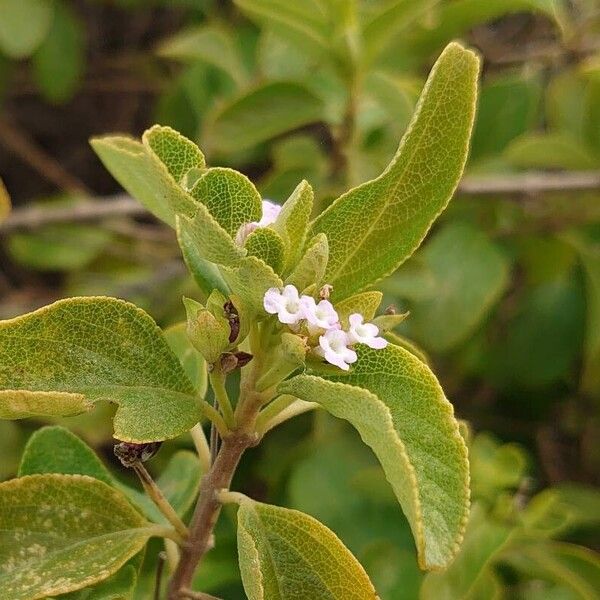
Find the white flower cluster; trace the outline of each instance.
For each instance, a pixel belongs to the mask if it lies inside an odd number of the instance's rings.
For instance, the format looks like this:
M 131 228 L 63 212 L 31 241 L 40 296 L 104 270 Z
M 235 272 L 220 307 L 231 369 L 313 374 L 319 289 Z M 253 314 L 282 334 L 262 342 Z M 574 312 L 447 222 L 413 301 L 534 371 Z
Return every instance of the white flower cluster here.
M 358 313 L 350 314 L 348 331 L 343 330 L 337 313 L 330 300 L 322 299 L 317 303 L 313 297 L 305 295 L 300 296 L 296 286 L 286 285 L 283 289 L 271 288 L 265 293 L 263 305 L 266 312 L 277 315 L 280 322 L 286 324 L 294 331 L 298 331 L 305 326 L 310 337 L 318 337 L 318 346 L 313 351 L 330 363 L 344 370 L 349 370 L 349 365 L 357 361 L 357 353 L 350 347 L 357 343 L 361 343 L 375 349 L 381 349 L 387 347 L 387 340 L 378 336 L 379 330 L 377 326 L 371 323 L 365 323 L 362 315 Z

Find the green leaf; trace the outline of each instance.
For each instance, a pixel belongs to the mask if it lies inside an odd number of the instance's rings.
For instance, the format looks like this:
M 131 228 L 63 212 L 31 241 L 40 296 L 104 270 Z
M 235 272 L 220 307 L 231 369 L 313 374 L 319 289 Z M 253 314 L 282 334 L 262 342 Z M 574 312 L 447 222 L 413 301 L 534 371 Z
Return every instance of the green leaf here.
M 10 420 L 34 417 L 65 416 L 73 416 L 90 410 L 93 406 L 83 394 L 62 392 L 27 391 L 8 389 L 0 389 L 0 418 Z
M 215 264 L 204 257 L 213 257 L 215 263 L 226 263 L 230 261 L 237 262 L 236 256 L 237 252 L 228 235 L 214 220 L 206 210 L 200 209 L 192 222 L 186 216 L 177 216 L 176 221 L 177 238 L 186 265 L 198 286 L 207 298 L 215 288 L 224 294 L 228 294 L 228 287 Z M 209 227 L 202 228 L 201 222 L 209 223 Z M 210 229 L 210 225 L 215 225 L 214 231 Z
M 436 281 L 436 294 L 430 298 L 410 304 L 410 316 L 407 322 L 410 334 L 427 348 L 445 352 L 463 341 L 478 327 L 508 286 L 508 260 L 484 233 L 465 223 L 453 223 L 445 226 L 426 244 L 419 257 Z
M 283 288 L 283 283 L 272 268 L 256 257 L 251 256 L 243 259 L 238 267 L 221 267 L 221 273 L 234 294 L 239 296 L 248 312 L 249 318 L 252 316 L 257 317 L 264 314 L 263 301 L 265 292 L 272 287 Z
M 482 88 L 480 96 L 476 123 L 473 133 L 471 159 L 475 160 L 484 157 L 497 155 L 508 145 L 511 140 L 524 133 L 534 125 L 539 113 L 539 107 L 541 95 L 541 84 L 539 76 L 534 72 L 525 76 L 521 74 L 502 75 L 490 81 L 486 81 Z
M 270 82 L 255 88 L 237 97 L 218 110 L 209 121 L 206 134 L 210 148 L 215 152 L 225 154 L 248 149 L 279 135 L 323 118 L 321 100 L 304 86 L 298 83 L 288 82 Z
M 478 596 L 474 593 L 481 580 L 485 580 L 490 570 L 490 566 L 506 543 L 511 532 L 510 528 L 487 517 L 485 511 L 481 505 L 475 504 L 472 509 L 465 537 L 465 541 L 460 553 L 445 572 L 428 574 L 423 583 L 420 594 L 421 600 L 454 600 L 458 598 L 462 600 L 477 600 Z
M 286 252 L 285 270 L 287 271 L 297 264 L 305 245 L 309 222 L 314 200 L 314 193 L 309 183 L 303 179 L 298 185 L 284 204 L 272 228 L 280 234 L 285 244 Z
M 151 536 L 159 533 L 129 503 L 122 494 L 101 481 L 86 476 L 74 475 L 48 474 L 27 476 L 0 484 L 0 562 L 4 565 L 0 578 L 0 595 L 13 600 L 31 600 L 76 590 L 105 579 L 114 573 L 130 558 L 139 552 Z
M 145 132 L 141 143 L 131 138 L 120 136 L 107 136 L 91 139 L 90 143 L 105 166 L 126 191 L 141 202 L 149 211 L 172 227 L 175 227 L 175 214 L 182 214 L 193 217 L 198 209 L 197 203 L 182 186 L 187 186 L 189 174 L 198 175 L 205 167 L 204 156 L 195 144 L 171 128 L 156 125 Z
M 300 290 L 303 290 L 310 286 L 315 285 L 318 289 L 323 281 L 328 261 L 329 249 L 327 237 L 323 234 L 318 234 L 308 245 L 306 251 L 286 280 L 286 284 L 291 284 L 295 286 Z
M 153 170 L 144 147 L 140 142 L 132 138 L 121 136 L 104 136 L 90 139 L 90 144 L 106 168 L 123 188 L 153 214 L 166 223 L 173 226 L 175 221 L 173 210 L 168 202 L 168 198 L 158 194 L 155 182 L 156 175 Z
M 137 581 L 137 570 L 135 566 L 131 564 L 127 564 L 112 576 L 96 585 L 58 596 L 55 600 L 130 600 Z
M 3 182 L 0 177 L 0 224 L 8 217 L 11 209 L 11 202 L 10 197 Z
M 177 228 L 179 235 L 179 240 L 185 257 L 186 249 L 201 257 L 205 260 L 219 265 L 236 266 L 246 254 L 245 250 L 234 243 L 233 239 L 214 218 L 205 207 L 200 207 L 193 220 L 183 215 L 177 217 Z
M 246 223 L 259 221 L 262 215 L 262 202 L 260 194 L 250 180 L 242 174 L 232 169 L 224 168 L 211 168 L 199 178 L 190 192 L 193 197 L 204 205 L 219 224 L 230 236 L 235 237 L 241 226 Z
M 68 430 L 59 426 L 46 426 L 35 431 L 28 441 L 23 454 L 19 468 L 19 477 L 30 475 L 51 473 L 69 475 L 86 475 L 111 485 L 115 482 L 113 477 L 90 447 Z
M 597 528 L 600 523 L 600 491 L 591 487 L 569 483 L 564 483 L 544 490 L 531 499 L 522 514 L 522 520 L 525 528 L 529 531 L 545 537 L 563 537 L 575 531 Z
M 376 600 L 377 595 L 363 568 L 332 531 L 313 518 L 298 511 L 255 502 L 247 498 L 241 501 L 238 513 L 238 548 L 242 580 L 249 600 L 282 599 L 290 600 L 313 599 Z
M 576 232 L 569 232 L 564 237 L 577 251 L 585 275 L 586 297 L 586 321 L 584 367 L 582 378 L 582 388 L 592 394 L 596 394 L 600 389 L 600 243 L 588 239 L 583 235 Z
M 179 32 L 165 41 L 159 48 L 158 53 L 163 57 L 187 61 L 201 61 L 225 71 L 238 85 L 244 84 L 247 79 L 247 74 L 234 38 L 229 30 L 216 26 L 211 25 L 191 28 Z
M 114 423 L 116 438 L 140 443 L 171 438 L 190 430 L 199 420 L 194 389 L 179 362 L 168 346 L 160 330 L 148 315 L 133 305 L 118 299 L 91 297 L 66 299 L 15 319 L 0 322 L 0 397 L 9 403 L 24 400 L 31 405 L 43 400 L 42 408 L 48 409 L 49 401 L 79 403 L 82 408 L 85 401 L 112 401 L 118 405 Z
M 58 2 L 55 6 L 53 22 L 48 34 L 33 56 L 32 63 L 35 80 L 45 97 L 52 102 L 63 103 L 71 98 L 80 82 L 84 66 L 85 54 L 84 25 L 66 2 Z
M 246 239 L 244 246 L 250 256 L 254 256 L 260 259 L 268 265 L 277 273 L 281 273 L 285 259 L 285 246 L 281 237 L 274 229 L 266 227 L 261 227 L 254 230 Z
M 469 501 L 469 471 L 466 446 L 460 434 L 452 408 L 431 370 L 408 351 L 389 344 L 385 350 L 372 350 L 362 346 L 357 347 L 359 357 L 350 374 L 328 380 L 310 375 L 301 375 L 284 382 L 279 388 L 280 393 L 287 393 L 308 401 L 316 402 L 335 416 L 350 421 L 377 456 L 411 526 L 417 545 L 420 567 L 426 569 L 440 569 L 448 565 L 460 546 L 467 518 Z
M 53 0 L 0 0 L 0 50 L 12 58 L 17 59 L 24 58 L 32 54 L 41 44 L 51 27 L 55 4 Z
M 166 167 L 169 173 L 178 184 L 183 185 L 187 174 L 193 169 L 203 170 L 206 166 L 204 155 L 194 143 L 170 127 L 155 125 L 143 133 L 142 140 L 143 145 L 151 150 L 154 154 Z
M 313 225 L 313 233 L 325 233 L 329 241 L 330 255 L 325 281 L 333 285 L 335 298 L 342 299 L 367 287 L 395 270 L 420 244 L 434 220 L 447 205 L 461 177 L 467 155 L 469 139 L 474 118 L 479 61 L 476 55 L 453 42 L 443 52 L 433 69 L 425 86 L 412 121 L 392 162 L 378 178 L 363 184 L 341 196 L 317 218 Z
M 202 474 L 202 470 L 197 455 L 193 452 L 185 450 L 180 450 L 173 455 L 169 461 L 166 467 L 157 479 L 157 483 L 174 509 L 181 515 L 185 515 L 192 506 L 197 495 Z
M 197 392 L 200 397 L 204 397 L 207 387 L 207 370 L 205 362 L 200 354 L 193 347 L 187 335 L 187 323 L 182 322 L 171 326 L 164 330 L 164 336 L 170 348 L 178 358 L 188 378 L 192 383 Z
M 568 133 L 527 133 L 515 139 L 505 150 L 504 156 L 510 164 L 523 169 L 596 169 L 600 163 L 600 159 L 596 158 L 582 142 L 573 137 Z
M 383 297 L 382 293 L 378 291 L 371 291 L 369 292 L 363 292 L 349 297 L 336 304 L 336 310 L 342 324 L 347 325 L 349 316 L 354 313 L 360 313 L 364 318 L 365 322 L 371 321 L 374 317 Z
M 401 37 L 404 32 L 413 25 L 416 20 L 422 17 L 440 2 L 440 0 L 422 0 L 418 2 L 411 0 L 392 0 L 383 3 L 381 7 L 377 7 L 372 14 L 368 15 L 363 26 L 363 36 L 365 43 L 365 53 L 368 62 L 372 62 L 381 51 L 389 43 L 391 39 Z
M 565 586 L 577 594 L 577 598 L 584 600 L 597 600 L 600 587 L 600 554 L 583 547 L 565 543 L 536 541 L 536 542 L 520 546 L 505 553 L 502 558 L 525 576 L 535 579 L 541 579 L 558 583 Z
M 307 52 L 313 54 L 327 52 L 330 46 L 331 25 L 328 21 L 326 11 L 323 10 L 323 3 L 318 0 L 310 0 L 300 3 L 291 3 L 284 0 L 235 0 L 236 5 L 244 12 L 251 17 Z
M 112 233 L 106 229 L 88 225 L 54 224 L 32 233 L 18 233 L 11 235 L 8 241 L 8 248 L 14 259 L 24 265 L 37 270 L 64 270 L 68 271 L 77 270 L 85 267 L 102 253 L 113 239 Z

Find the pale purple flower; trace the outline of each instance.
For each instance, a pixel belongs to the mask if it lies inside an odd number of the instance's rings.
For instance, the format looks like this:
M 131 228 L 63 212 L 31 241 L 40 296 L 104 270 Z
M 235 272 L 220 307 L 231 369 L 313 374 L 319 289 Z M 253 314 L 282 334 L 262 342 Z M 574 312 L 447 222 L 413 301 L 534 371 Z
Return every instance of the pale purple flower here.
M 319 337 L 319 348 L 316 349 L 316 353 L 321 356 L 328 362 L 344 370 L 349 370 L 349 365 L 357 361 L 357 355 L 355 351 L 348 347 L 350 341 L 347 333 L 340 329 L 330 329 Z
M 313 334 L 320 330 L 328 330 L 334 328 L 339 328 L 339 318 L 337 313 L 331 302 L 323 299 L 317 304 L 313 297 L 309 296 L 302 296 L 301 300 L 304 310 L 304 316 L 308 323 L 309 332 Z
M 292 285 L 286 285 L 282 290 L 278 288 L 271 288 L 267 290 L 264 296 L 263 305 L 266 312 L 270 314 L 277 314 L 280 322 L 290 325 L 295 325 L 304 318 L 304 309 L 297 288 Z
M 383 337 L 378 337 L 379 331 L 378 327 L 371 323 L 364 323 L 364 318 L 360 313 L 355 313 L 349 316 L 349 325 L 348 336 L 351 344 L 358 343 L 364 344 L 374 349 L 382 349 L 386 347 L 388 343 Z
M 262 200 L 262 216 L 259 222 L 254 222 L 246 223 L 241 226 L 236 235 L 236 243 L 241 246 L 243 245 L 246 239 L 255 229 L 268 226 L 275 222 L 282 208 L 281 206 L 268 200 Z

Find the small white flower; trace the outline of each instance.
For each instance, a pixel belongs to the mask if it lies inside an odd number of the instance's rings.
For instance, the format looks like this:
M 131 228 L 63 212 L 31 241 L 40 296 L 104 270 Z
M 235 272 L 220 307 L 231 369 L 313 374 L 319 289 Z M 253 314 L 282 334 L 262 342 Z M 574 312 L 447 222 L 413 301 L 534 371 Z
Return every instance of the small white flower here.
M 275 222 L 282 208 L 281 206 L 268 200 L 262 200 L 262 216 L 259 222 L 254 222 L 246 223 L 241 226 L 236 235 L 236 243 L 241 246 L 243 245 L 247 237 L 256 229 L 262 227 L 266 227 Z
M 330 329 L 319 337 L 319 348 L 316 349 L 317 354 L 323 357 L 328 362 L 344 370 L 349 370 L 349 365 L 357 361 L 357 353 L 348 347 L 350 341 L 347 333 L 340 329 Z
M 286 285 L 283 289 L 283 291 L 278 288 L 271 288 L 267 290 L 264 297 L 263 304 L 265 311 L 270 314 L 277 314 L 280 322 L 290 325 L 294 325 L 304 318 L 304 309 L 297 288 L 292 285 Z
M 313 334 L 320 330 L 328 330 L 334 328 L 339 328 L 339 318 L 337 313 L 332 304 L 327 300 L 320 300 L 318 305 L 312 296 L 302 296 L 301 300 L 304 310 L 304 315 L 308 323 L 309 332 Z
M 382 349 L 386 347 L 388 343 L 383 337 L 378 337 L 379 331 L 378 327 L 371 323 L 364 323 L 364 317 L 358 313 L 355 313 L 349 316 L 349 328 L 348 335 L 351 344 L 358 343 L 364 344 L 374 349 Z

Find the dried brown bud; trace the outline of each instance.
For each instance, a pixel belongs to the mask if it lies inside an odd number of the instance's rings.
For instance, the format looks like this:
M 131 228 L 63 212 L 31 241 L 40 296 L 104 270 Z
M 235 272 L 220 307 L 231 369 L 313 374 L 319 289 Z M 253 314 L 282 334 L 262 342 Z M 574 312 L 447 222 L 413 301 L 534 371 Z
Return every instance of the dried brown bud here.
M 397 309 L 395 305 L 390 305 L 385 309 L 384 314 L 387 315 L 396 315 L 397 313 Z
M 319 298 L 323 300 L 328 300 L 330 297 L 331 293 L 333 290 L 333 286 L 329 284 L 324 284 L 321 288 L 319 292 Z
M 220 369 L 223 374 L 229 373 L 236 369 L 238 365 L 238 360 L 233 353 L 223 353 L 220 358 Z
M 242 351 L 239 351 L 235 353 L 238 362 L 237 366 L 240 368 L 244 367 L 246 365 L 253 359 L 253 355 Z
M 125 467 L 131 467 L 138 462 L 145 462 L 151 458 L 157 453 L 163 442 L 154 442 L 138 444 L 127 442 L 121 442 L 114 445 L 114 453 Z
M 230 329 L 229 342 L 232 343 L 238 338 L 240 331 L 240 323 L 239 314 L 234 304 L 229 299 L 224 305 L 224 313 L 229 323 Z

